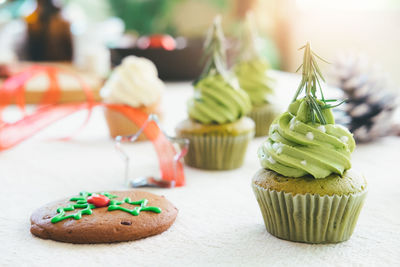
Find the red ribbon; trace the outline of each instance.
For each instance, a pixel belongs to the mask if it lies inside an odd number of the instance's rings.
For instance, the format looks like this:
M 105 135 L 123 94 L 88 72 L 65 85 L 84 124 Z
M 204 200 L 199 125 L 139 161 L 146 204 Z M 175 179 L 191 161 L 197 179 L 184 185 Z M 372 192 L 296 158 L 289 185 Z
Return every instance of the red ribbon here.
M 0 89 L 0 151 L 12 148 L 53 123 L 81 110 L 88 110 L 88 116 L 81 128 L 84 127 L 90 118 L 93 106 L 105 106 L 123 114 L 141 128 L 148 118 L 148 114 L 138 109 L 129 106 L 121 105 L 111 105 L 98 102 L 94 102 L 92 93 L 86 85 L 80 78 L 73 74 L 78 79 L 87 98 L 87 102 L 83 103 L 55 104 L 60 100 L 61 91 L 58 83 L 57 74 L 61 72 L 58 68 L 52 67 L 33 66 L 27 70 L 7 79 Z M 162 132 L 154 121 L 151 121 L 143 131 L 147 138 L 153 143 L 159 159 L 162 179 L 166 181 L 175 182 L 175 186 L 183 186 L 185 182 L 183 167 L 182 163 L 175 160 L 176 150 L 172 144 Z M 49 89 L 45 92 L 41 102 L 33 114 L 27 115 L 25 112 L 25 103 L 24 99 L 25 85 L 27 81 L 40 73 L 44 73 L 48 75 L 50 83 Z M 24 114 L 23 118 L 13 123 L 4 122 L 1 115 L 4 108 L 12 102 L 14 97 L 16 103 Z

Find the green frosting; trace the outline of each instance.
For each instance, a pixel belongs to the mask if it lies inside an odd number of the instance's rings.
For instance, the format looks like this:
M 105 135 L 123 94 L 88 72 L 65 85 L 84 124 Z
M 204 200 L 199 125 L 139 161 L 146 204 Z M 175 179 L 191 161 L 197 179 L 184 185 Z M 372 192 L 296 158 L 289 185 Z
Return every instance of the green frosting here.
M 267 74 L 267 71 L 269 67 L 267 61 L 257 58 L 259 59 L 255 59 L 247 61 L 243 61 L 239 63 L 235 66 L 235 73 L 239 81 L 241 89 L 244 89 L 249 96 L 253 105 L 257 106 L 263 104 L 268 103 L 268 97 L 273 91 L 269 85 L 271 81 Z
M 345 128 L 339 125 L 335 125 L 333 115 L 331 109 L 324 109 L 323 114 L 326 120 L 326 124 L 314 123 L 311 122 L 310 109 L 306 100 L 304 98 L 295 101 L 290 105 L 288 111 L 284 113 L 276 119 L 270 127 L 268 139 L 262 144 L 258 151 L 258 155 L 262 166 L 288 177 L 300 177 L 309 174 L 316 178 L 324 178 L 333 173 L 342 175 L 344 171 L 351 168 L 350 155 L 355 147 L 355 142 L 351 133 Z
M 195 92 L 194 97 L 189 100 L 188 105 L 188 110 L 190 118 L 204 124 L 209 124 L 214 123 L 221 124 L 233 122 L 246 115 L 251 110 L 251 102 L 246 92 L 239 87 L 228 82 L 226 78 L 219 74 L 215 74 L 206 76 L 195 84 Z

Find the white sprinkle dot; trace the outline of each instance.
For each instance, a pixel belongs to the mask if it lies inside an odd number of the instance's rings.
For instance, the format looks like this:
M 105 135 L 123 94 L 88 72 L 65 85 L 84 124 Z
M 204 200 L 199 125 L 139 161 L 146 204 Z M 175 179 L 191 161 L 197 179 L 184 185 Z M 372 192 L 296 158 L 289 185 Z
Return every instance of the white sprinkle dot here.
M 307 165 L 307 161 L 306 160 L 302 160 L 304 161 L 301 161 L 301 164 L 305 166 Z
M 275 150 L 275 151 L 279 148 L 279 144 L 277 143 L 273 143 L 272 146 L 273 150 Z
M 290 124 L 294 124 L 296 122 L 296 118 L 294 117 L 290 120 Z
M 307 139 L 312 140 L 314 139 L 314 136 L 312 132 L 307 132 L 306 137 Z
M 280 146 L 276 151 L 277 154 L 281 154 L 282 153 L 282 149 Z
M 321 125 L 318 127 L 318 131 L 319 130 L 324 133 L 326 132 L 326 130 L 325 126 Z
M 271 156 L 267 158 L 269 159 L 267 159 L 271 164 L 275 164 L 277 162 L 271 157 Z
M 347 143 L 348 141 L 348 137 L 346 136 L 342 136 L 340 139 L 342 142 Z
M 276 142 L 272 144 L 272 146 L 273 150 L 278 151 L 276 150 L 283 146 L 283 144 L 279 142 Z
M 294 130 L 294 126 L 296 126 L 294 124 L 290 124 L 290 125 L 289 129 L 292 130 Z
M 345 127 L 341 125 L 337 124 L 336 123 L 333 127 L 336 129 L 341 129 L 345 131 L 347 131 L 349 130 Z

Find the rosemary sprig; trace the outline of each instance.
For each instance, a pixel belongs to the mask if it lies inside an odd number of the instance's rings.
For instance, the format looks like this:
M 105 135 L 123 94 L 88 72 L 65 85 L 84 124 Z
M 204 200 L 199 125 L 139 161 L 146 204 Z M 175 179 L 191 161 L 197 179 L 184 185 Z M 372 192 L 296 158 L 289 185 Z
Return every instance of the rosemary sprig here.
M 319 67 L 317 63 L 316 58 L 317 58 L 327 63 L 330 63 L 323 59 L 314 52 L 311 49 L 310 43 L 308 41 L 307 44 L 298 49 L 300 50 L 304 49 L 303 63 L 299 67 L 296 71 L 297 72 L 302 68 L 302 79 L 293 99 L 293 102 L 297 100 L 300 94 L 304 91 L 305 93 L 305 100 L 310 110 L 309 114 L 310 114 L 312 123 L 315 123 L 317 118 L 321 124 L 326 124 L 326 118 L 324 117 L 323 110 L 332 108 L 338 106 L 346 101 L 343 101 L 334 105 L 327 103 L 338 101 L 331 99 L 327 100 L 324 96 L 320 82 L 320 79 L 325 82 L 325 80 Z M 321 95 L 321 99 L 317 99 L 317 94 L 318 88 Z
M 204 51 L 202 61 L 203 63 L 206 62 L 203 70 L 200 76 L 194 82 L 195 85 L 199 80 L 209 75 L 219 74 L 229 81 L 226 59 L 226 49 L 224 45 L 225 40 L 221 24 L 221 16 L 219 15 L 215 17 L 213 24 L 210 28 L 207 34 L 204 44 Z
M 238 56 L 239 61 L 249 61 L 253 59 L 257 59 L 261 57 L 260 52 L 257 46 L 257 40 L 259 36 L 255 19 L 254 14 L 249 10 L 246 14 L 245 20 L 241 26 L 241 41 L 239 53 L 239 58 Z

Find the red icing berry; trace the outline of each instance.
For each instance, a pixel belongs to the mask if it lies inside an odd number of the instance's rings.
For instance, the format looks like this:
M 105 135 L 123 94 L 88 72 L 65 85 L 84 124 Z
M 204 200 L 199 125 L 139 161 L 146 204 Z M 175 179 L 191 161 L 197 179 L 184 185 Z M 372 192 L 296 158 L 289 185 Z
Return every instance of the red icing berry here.
M 105 207 L 109 205 L 110 201 L 111 200 L 107 197 L 103 195 L 95 194 L 93 194 L 93 195 L 87 198 L 87 202 L 94 205 L 99 208 L 100 207 Z

